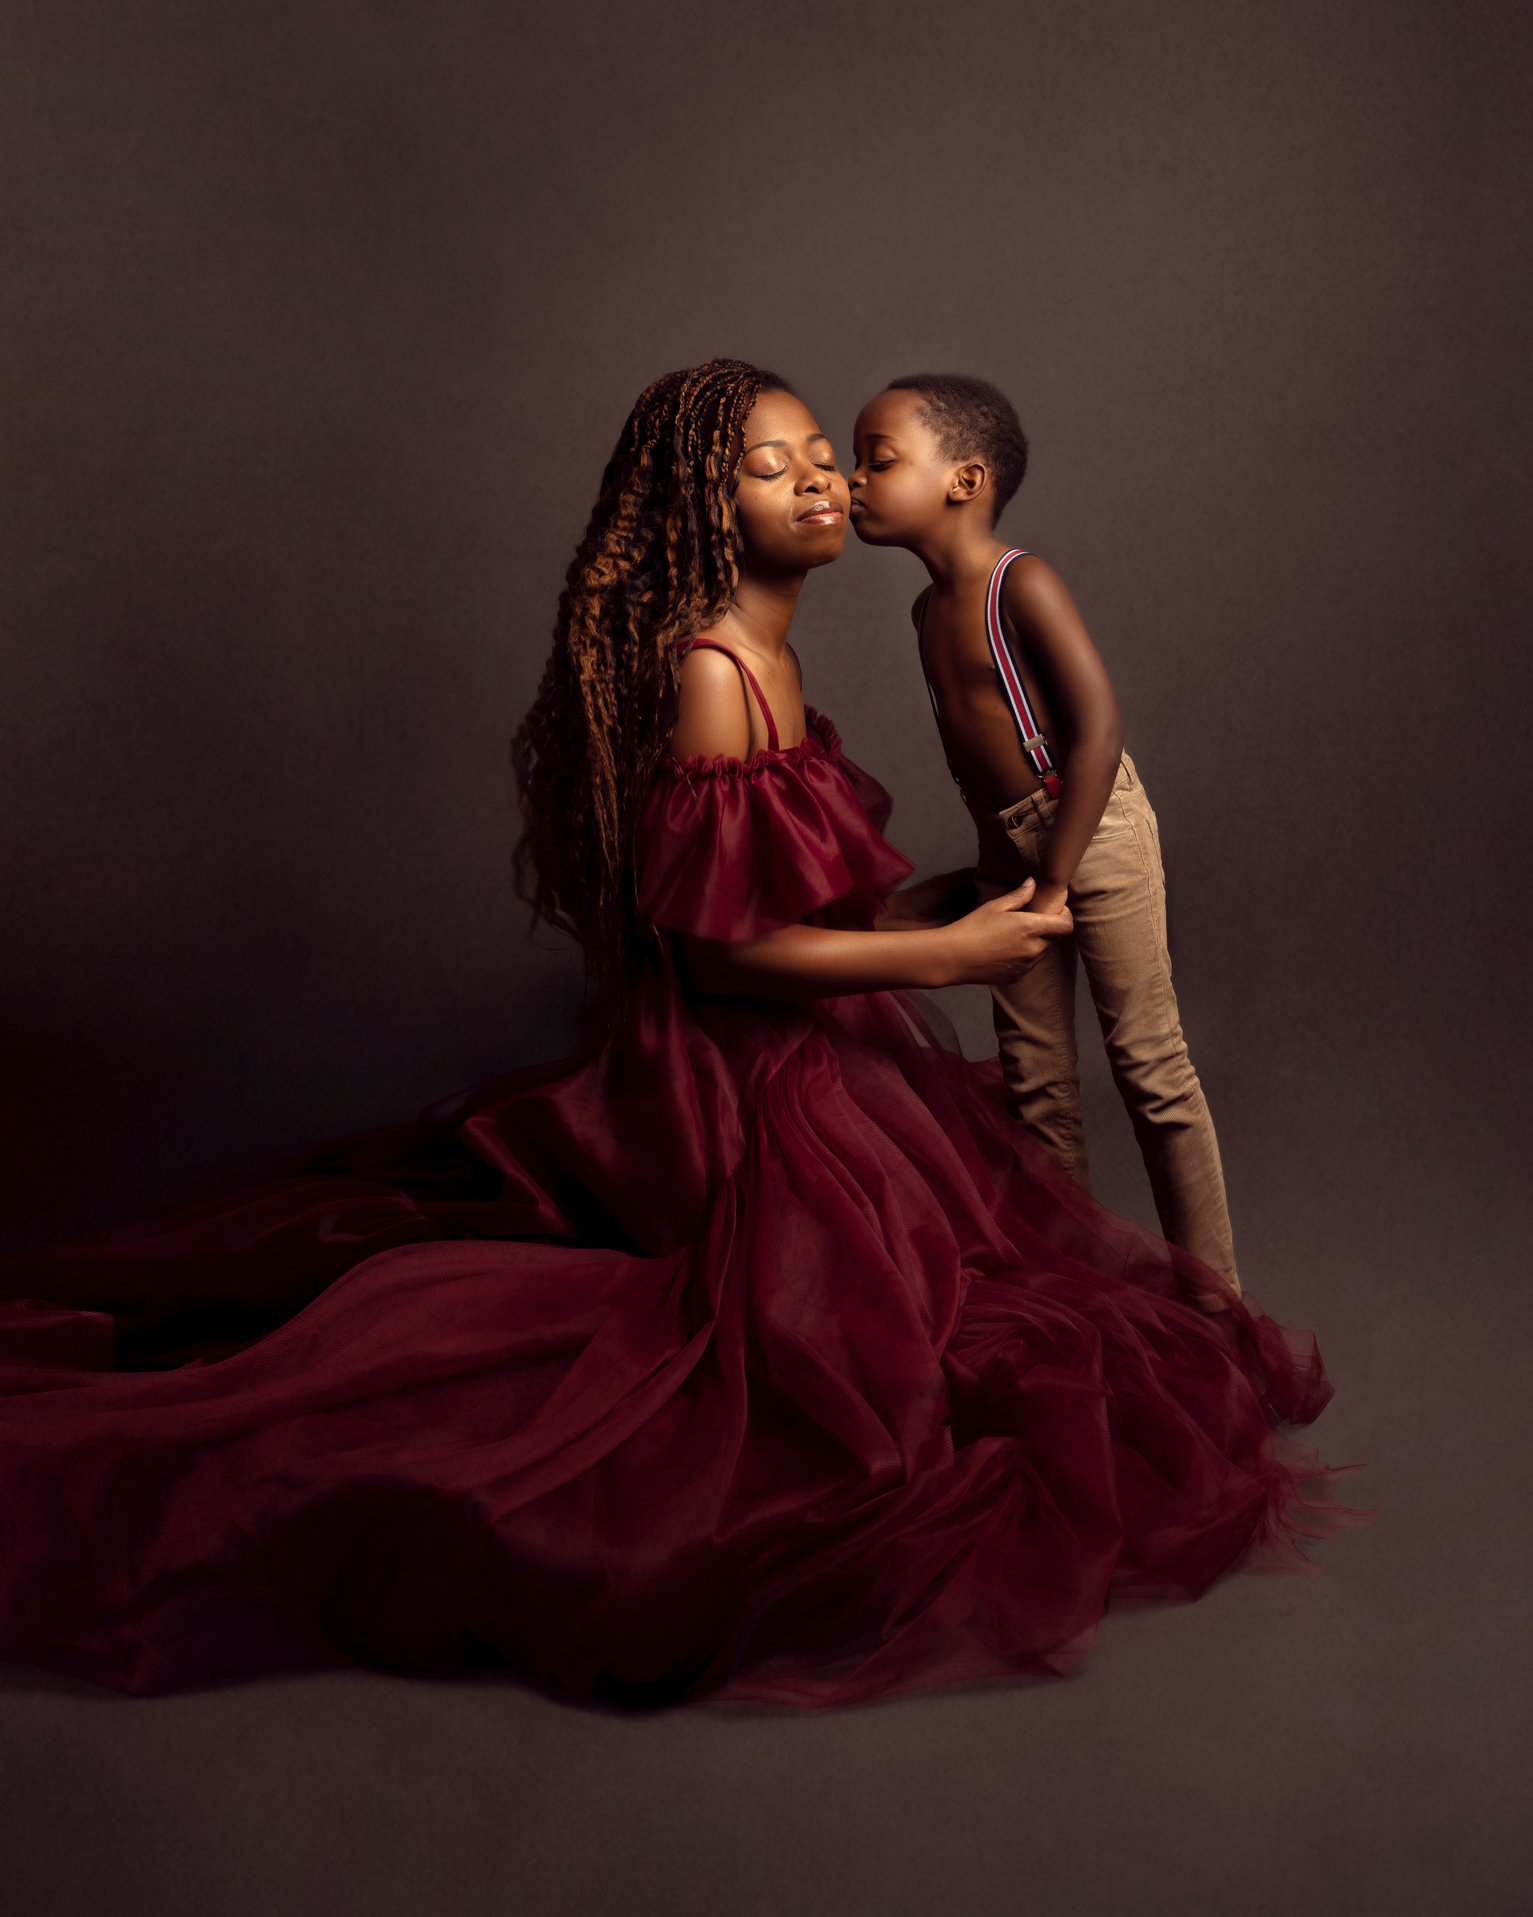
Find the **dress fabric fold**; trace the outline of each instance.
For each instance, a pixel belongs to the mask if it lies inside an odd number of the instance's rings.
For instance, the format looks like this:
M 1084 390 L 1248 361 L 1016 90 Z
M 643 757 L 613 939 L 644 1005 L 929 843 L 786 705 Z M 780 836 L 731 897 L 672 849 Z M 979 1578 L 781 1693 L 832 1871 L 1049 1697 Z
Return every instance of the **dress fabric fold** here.
M 816 1708 L 964 1680 L 1071 1671 L 1088 1652 L 1110 1601 L 1195 1596 L 1233 1568 L 1314 1566 L 1303 1545 L 1355 1517 L 1331 1495 L 1335 1471 L 1295 1437 L 1331 1396 L 1315 1338 L 1268 1318 L 1248 1294 L 1211 1313 L 1192 1302 L 1211 1275 L 1187 1253 L 1093 1203 L 1009 1117 L 996 1066 L 964 1060 L 937 1009 L 914 993 L 861 994 L 801 1005 L 703 996 L 689 984 L 679 938 L 740 939 L 799 923 L 865 927 L 910 865 L 884 838 L 889 795 L 846 756 L 830 720 L 812 712 L 802 744 L 749 759 L 666 761 L 639 821 L 638 903 L 659 930 L 617 1029 L 569 1059 L 500 1076 L 400 1124 L 309 1153 L 283 1172 L 163 1217 L 0 1262 L 0 1655 L 136 1694 L 357 1662 L 426 1673 L 500 1663 L 558 1691 L 637 1704 L 720 1698 Z

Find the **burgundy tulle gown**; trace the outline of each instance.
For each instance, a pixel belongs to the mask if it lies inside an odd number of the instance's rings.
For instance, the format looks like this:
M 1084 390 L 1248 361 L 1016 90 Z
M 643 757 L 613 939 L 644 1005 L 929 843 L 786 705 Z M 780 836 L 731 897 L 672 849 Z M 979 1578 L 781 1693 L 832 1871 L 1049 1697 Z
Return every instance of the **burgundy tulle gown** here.
M 1089 1650 L 1106 1604 L 1118 1594 L 1194 1597 L 1236 1564 L 1311 1563 L 1296 1541 L 1335 1528 L 1328 1468 L 1280 1427 L 1313 1420 L 1331 1393 L 1313 1338 L 1267 1319 L 1249 1298 L 1211 1315 L 1187 1302 L 1201 1265 L 1081 1194 L 1008 1117 L 996 1066 L 964 1062 L 929 1004 L 897 992 L 799 1006 L 703 997 L 688 988 L 670 933 L 734 939 L 797 922 L 862 926 L 910 865 L 881 836 L 889 801 L 814 712 L 802 744 L 738 760 L 667 761 L 639 830 L 639 903 L 661 932 L 618 1035 L 574 1058 L 500 1078 L 409 1125 L 370 1134 L 182 1213 L 5 1262 L 0 1327 L 0 1655 L 142 1695 L 249 1675 L 355 1663 L 437 1673 L 495 1661 L 557 1690 L 638 1704 L 707 1697 L 818 1707 L 965 1679 L 1071 1670 Z

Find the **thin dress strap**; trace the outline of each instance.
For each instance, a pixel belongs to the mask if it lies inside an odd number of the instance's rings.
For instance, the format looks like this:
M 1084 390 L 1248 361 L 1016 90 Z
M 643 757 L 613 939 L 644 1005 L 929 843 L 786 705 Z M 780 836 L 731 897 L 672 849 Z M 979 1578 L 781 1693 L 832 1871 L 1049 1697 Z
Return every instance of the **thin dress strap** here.
M 695 639 L 688 650 L 706 649 L 719 651 L 732 660 L 745 679 L 759 706 L 766 724 L 768 742 L 767 749 L 774 752 L 779 751 L 779 739 L 772 712 L 754 675 L 741 659 L 729 648 L 716 641 L 705 639 Z

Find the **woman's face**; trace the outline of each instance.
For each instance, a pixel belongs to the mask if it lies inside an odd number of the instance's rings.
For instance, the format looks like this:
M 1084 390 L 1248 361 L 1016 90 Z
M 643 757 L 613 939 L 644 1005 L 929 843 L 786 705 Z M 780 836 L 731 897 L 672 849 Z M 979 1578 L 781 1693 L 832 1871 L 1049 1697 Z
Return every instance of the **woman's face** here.
M 831 444 L 804 403 L 792 394 L 775 391 L 761 394 L 747 419 L 734 503 L 747 570 L 758 573 L 801 573 L 838 557 L 848 532 L 849 484 L 837 468 Z

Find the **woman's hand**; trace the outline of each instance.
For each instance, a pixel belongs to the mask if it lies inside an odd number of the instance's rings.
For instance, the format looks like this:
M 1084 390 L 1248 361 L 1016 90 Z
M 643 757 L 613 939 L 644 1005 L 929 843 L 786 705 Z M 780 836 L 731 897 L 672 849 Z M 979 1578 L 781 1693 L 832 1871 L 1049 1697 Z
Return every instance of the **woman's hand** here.
M 1020 886 L 985 903 L 951 925 L 944 936 L 949 942 L 954 964 L 952 983 L 1004 984 L 1019 977 L 1046 949 L 1050 940 L 1068 935 L 1073 929 L 1073 918 L 1065 904 L 1045 913 L 1026 909 L 1036 889 L 1031 877 Z

